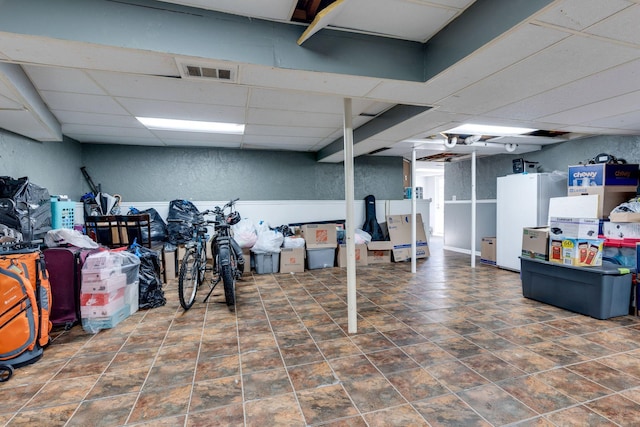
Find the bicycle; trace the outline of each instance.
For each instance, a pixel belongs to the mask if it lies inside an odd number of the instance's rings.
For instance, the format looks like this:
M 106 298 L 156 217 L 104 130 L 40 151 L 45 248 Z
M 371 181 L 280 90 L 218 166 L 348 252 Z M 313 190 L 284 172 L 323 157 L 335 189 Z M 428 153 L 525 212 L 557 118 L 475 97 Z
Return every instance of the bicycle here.
M 242 276 L 244 269 L 244 260 L 241 249 L 231 235 L 230 227 L 240 221 L 240 214 L 232 208 L 238 199 L 234 199 L 222 207 L 216 207 L 212 210 L 207 210 L 198 214 L 192 222 L 192 239 L 186 243 L 186 251 L 180 265 L 178 287 L 180 303 L 185 311 L 189 309 L 194 304 L 198 290 L 205 281 L 206 273 L 210 271 L 214 273 L 209 283 L 210 289 L 203 302 L 206 303 L 217 285 L 222 281 L 224 287 L 225 301 L 230 310 L 235 309 L 235 281 Z M 215 234 L 211 244 L 213 258 L 209 267 L 206 250 L 208 225 L 214 225 Z M 206 215 L 215 215 L 215 220 L 205 220 Z M 231 210 L 229 214 L 224 213 L 227 208 Z

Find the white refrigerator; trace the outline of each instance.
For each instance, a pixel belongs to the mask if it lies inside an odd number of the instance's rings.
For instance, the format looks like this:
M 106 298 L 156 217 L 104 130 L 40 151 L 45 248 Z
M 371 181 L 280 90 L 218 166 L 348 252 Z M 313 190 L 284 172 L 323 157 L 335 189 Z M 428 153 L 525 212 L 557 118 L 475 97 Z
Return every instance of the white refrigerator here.
M 522 232 L 524 227 L 534 227 L 548 225 L 549 198 L 567 196 L 567 177 L 560 174 L 548 173 L 535 173 L 533 174 L 513 174 L 497 178 L 496 235 L 496 263 L 498 267 L 516 271 L 520 271 L 520 258 L 522 247 Z

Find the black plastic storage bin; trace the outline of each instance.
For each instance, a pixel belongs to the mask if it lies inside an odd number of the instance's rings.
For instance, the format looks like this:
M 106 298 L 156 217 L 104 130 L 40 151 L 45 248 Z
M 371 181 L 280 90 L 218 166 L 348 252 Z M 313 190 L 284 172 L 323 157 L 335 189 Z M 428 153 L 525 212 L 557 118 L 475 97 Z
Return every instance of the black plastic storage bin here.
M 604 261 L 602 266 L 592 267 L 569 266 L 546 261 L 521 257 L 521 275 L 523 296 L 535 300 L 599 319 L 605 319 L 629 314 L 632 297 L 632 273 L 636 270 Z

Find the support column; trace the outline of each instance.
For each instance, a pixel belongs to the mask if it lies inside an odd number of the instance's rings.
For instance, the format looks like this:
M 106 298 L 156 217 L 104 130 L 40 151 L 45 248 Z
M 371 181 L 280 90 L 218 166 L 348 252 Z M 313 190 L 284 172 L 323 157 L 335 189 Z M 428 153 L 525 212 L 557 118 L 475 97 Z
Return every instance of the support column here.
M 476 186 L 476 153 L 477 152 L 473 151 L 471 161 L 471 228 L 471 267 L 475 269 L 476 263 L 476 254 L 475 256 L 476 248 Z
M 354 174 L 353 141 L 352 106 L 352 100 L 349 98 L 344 98 L 344 163 L 346 216 L 345 233 L 347 261 L 347 297 L 348 319 L 348 332 L 351 334 L 357 333 L 356 274 L 355 245 L 354 237 L 355 233 L 354 220 Z
M 416 150 L 414 147 L 412 150 L 411 177 L 411 184 L 412 204 L 411 215 L 412 219 L 411 228 L 411 234 L 412 238 L 411 242 L 411 271 L 414 275 L 417 269 L 416 264 L 417 264 L 416 255 L 417 257 L 416 238 L 416 229 L 417 231 L 416 216 L 417 218 L 416 211 L 417 210 L 416 203 L 417 198 L 416 191 Z

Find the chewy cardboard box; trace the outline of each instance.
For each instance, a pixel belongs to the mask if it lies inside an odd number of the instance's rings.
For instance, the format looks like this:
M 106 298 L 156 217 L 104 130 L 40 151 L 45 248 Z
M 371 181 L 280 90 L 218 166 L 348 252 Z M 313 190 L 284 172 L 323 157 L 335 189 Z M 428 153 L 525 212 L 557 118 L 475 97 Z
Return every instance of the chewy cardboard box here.
M 305 262 L 305 252 L 306 252 L 304 247 L 300 247 L 296 248 L 282 248 L 280 254 L 280 273 L 289 273 L 304 272 Z
M 386 220 L 390 240 L 393 245 L 392 254 L 395 262 L 410 260 L 412 243 L 411 234 L 411 224 L 412 214 L 405 214 L 403 215 L 387 215 Z M 425 258 L 430 255 L 426 236 L 420 213 L 416 214 L 416 258 Z
M 333 224 L 307 224 L 301 226 L 301 234 L 305 241 L 307 249 L 336 248 L 337 246 L 337 225 L 332 223 Z
M 368 264 L 391 263 L 391 253 L 393 249 L 393 244 L 389 241 L 372 241 L 367 244 L 367 260 Z
M 484 264 L 492 265 L 496 265 L 496 237 L 483 237 L 481 241 L 481 253 L 480 262 Z
M 638 184 L 638 164 L 593 164 L 569 166 L 568 187 L 568 196 L 593 195 L 598 195 L 598 217 L 602 219 L 609 217 L 610 212 L 620 204 L 635 196 Z
M 577 239 L 565 238 L 561 240 L 550 238 L 549 261 L 559 263 L 566 265 L 581 266 L 601 266 L 603 253 L 604 239 Z
M 522 247 L 521 256 L 523 257 L 549 261 L 549 227 L 523 227 Z
M 355 244 L 355 252 L 356 266 L 364 266 L 368 265 L 367 244 Z M 338 267 L 345 268 L 347 267 L 347 255 L 346 244 L 340 244 L 338 247 Z

